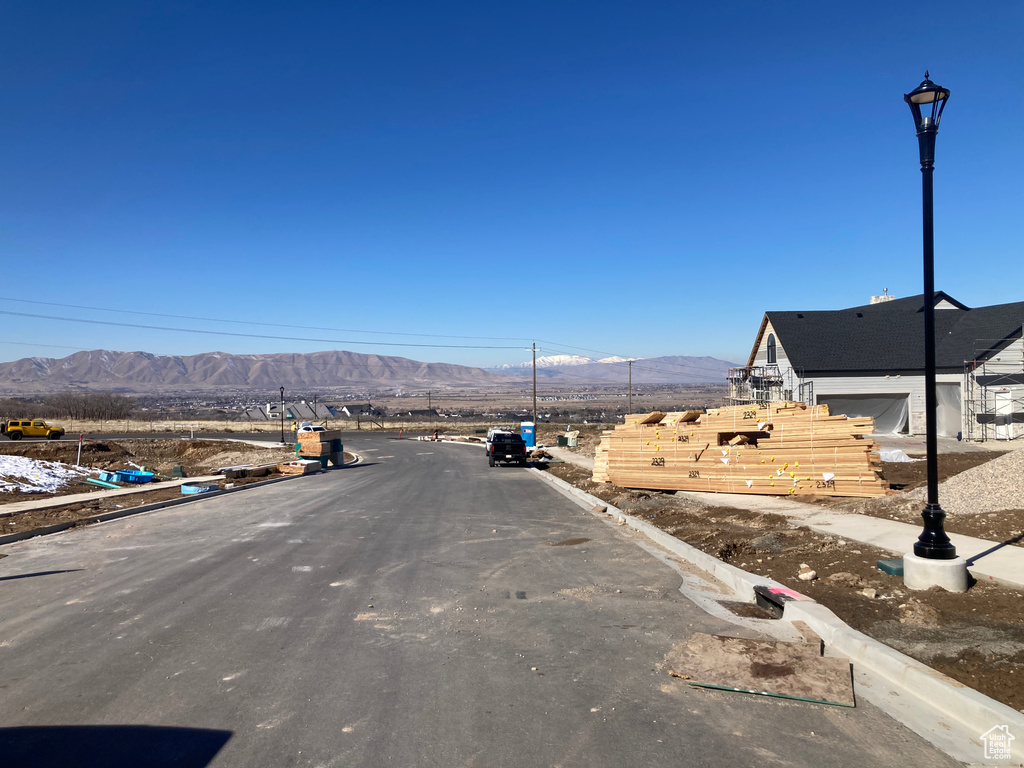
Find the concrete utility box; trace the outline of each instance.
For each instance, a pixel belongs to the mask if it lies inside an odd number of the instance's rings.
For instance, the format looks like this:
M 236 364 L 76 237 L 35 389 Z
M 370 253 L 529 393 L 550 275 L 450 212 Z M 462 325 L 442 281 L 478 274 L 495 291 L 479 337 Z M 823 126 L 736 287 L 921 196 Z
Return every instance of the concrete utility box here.
M 534 448 L 536 444 L 535 439 L 535 424 L 532 422 L 521 422 L 521 435 L 525 443 L 528 448 Z

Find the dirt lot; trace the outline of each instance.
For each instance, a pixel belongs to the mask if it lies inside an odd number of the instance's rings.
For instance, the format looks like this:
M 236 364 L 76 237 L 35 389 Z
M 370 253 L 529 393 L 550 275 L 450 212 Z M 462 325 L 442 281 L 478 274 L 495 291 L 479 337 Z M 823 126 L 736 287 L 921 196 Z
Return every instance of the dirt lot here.
M 82 453 L 82 465 L 106 470 L 132 469 L 135 464 L 164 475 L 169 474 L 175 465 L 183 466 L 187 478 L 215 474 L 218 468 L 248 464 L 267 464 L 294 459 L 294 451 L 290 448 L 262 448 L 242 443 L 178 439 L 128 440 L 85 443 Z M 0 513 L 4 504 L 39 498 L 49 498 L 85 492 L 96 492 L 96 499 L 60 507 L 19 513 L 0 519 L 0 534 L 19 533 L 57 524 L 82 520 L 99 514 L 182 497 L 180 486 L 161 486 L 160 482 L 146 484 L 144 492 L 103 498 L 100 487 L 80 481 L 70 483 L 54 494 L 0 493 Z M 77 443 L 39 443 L 26 444 L 0 443 L 0 453 L 20 455 L 30 458 L 74 464 L 77 458 Z M 223 480 L 216 483 L 221 489 L 229 482 L 236 486 L 254 483 L 280 475 L 272 469 L 266 476 Z M 354 457 L 346 452 L 345 461 L 351 461 Z
M 823 603 L 853 627 L 1014 708 L 1024 711 L 1024 592 L 979 582 L 963 595 L 950 594 L 938 589 L 909 593 L 900 578 L 889 576 L 877 568 L 877 560 L 894 557 L 888 552 L 794 526 L 784 517 L 732 508 L 723 493 L 720 506 L 707 506 L 666 492 L 630 490 L 592 481 L 589 472 L 571 464 L 552 464 L 548 471 L 634 516 L 642 517 L 687 543 L 747 571 L 768 576 Z M 966 519 L 950 519 L 949 529 L 1002 542 L 1020 535 L 1024 526 L 1024 512 L 1009 511 Z M 999 455 L 968 454 L 946 457 L 940 463 L 940 480 Z M 924 482 L 925 462 L 884 466 L 910 489 Z M 808 583 L 796 577 L 804 562 L 816 571 L 819 578 Z M 851 501 L 828 500 L 831 507 Z

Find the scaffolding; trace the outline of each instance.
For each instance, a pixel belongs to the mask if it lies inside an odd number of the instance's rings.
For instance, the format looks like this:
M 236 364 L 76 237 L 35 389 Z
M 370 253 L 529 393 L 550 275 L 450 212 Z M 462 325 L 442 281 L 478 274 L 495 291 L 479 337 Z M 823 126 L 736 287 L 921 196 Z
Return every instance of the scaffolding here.
M 964 435 L 966 440 L 974 441 L 1001 440 L 1012 440 L 1024 437 L 1024 361 L 993 361 L 978 360 L 965 363 L 964 384 Z
M 784 375 L 777 364 L 759 366 L 730 367 L 727 378 L 729 387 L 729 400 L 731 405 L 759 404 L 764 405 L 775 402 L 792 401 L 794 391 L 793 370 L 788 368 Z M 801 377 L 796 388 L 800 394 L 800 399 L 803 400 L 806 388 Z

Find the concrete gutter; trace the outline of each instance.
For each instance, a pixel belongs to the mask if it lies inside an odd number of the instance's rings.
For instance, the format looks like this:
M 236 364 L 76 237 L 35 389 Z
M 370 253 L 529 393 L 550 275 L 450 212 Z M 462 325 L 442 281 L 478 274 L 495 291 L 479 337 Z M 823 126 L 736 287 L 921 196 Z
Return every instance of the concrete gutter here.
M 1024 714 L 952 679 L 850 627 L 825 606 L 805 597 L 785 603 L 783 619 L 788 623 L 803 621 L 823 639 L 828 655 L 844 656 L 854 663 L 855 692 L 956 759 L 971 765 L 983 765 L 984 746 L 980 736 L 996 726 L 1005 724 L 1016 737 L 1010 748 L 1012 762 L 1000 761 L 992 765 L 1024 765 Z M 733 590 L 737 601 L 755 602 L 754 587 L 759 585 L 787 589 L 784 585 L 766 577 L 746 572 L 709 555 L 639 518 L 634 517 L 550 474 L 531 468 L 531 472 L 563 494 L 596 515 L 607 515 L 638 532 L 682 559 L 706 572 Z

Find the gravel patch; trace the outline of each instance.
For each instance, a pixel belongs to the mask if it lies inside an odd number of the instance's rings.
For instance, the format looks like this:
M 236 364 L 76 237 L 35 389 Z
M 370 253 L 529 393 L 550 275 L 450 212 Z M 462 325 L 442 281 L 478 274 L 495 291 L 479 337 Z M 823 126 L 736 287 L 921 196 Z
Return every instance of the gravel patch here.
M 1024 448 L 1017 448 L 1003 456 L 949 478 L 939 486 L 939 500 L 943 510 L 949 515 L 968 515 L 995 512 L 1019 507 L 1024 496 Z M 922 502 L 927 498 L 926 488 L 918 488 L 904 496 Z

